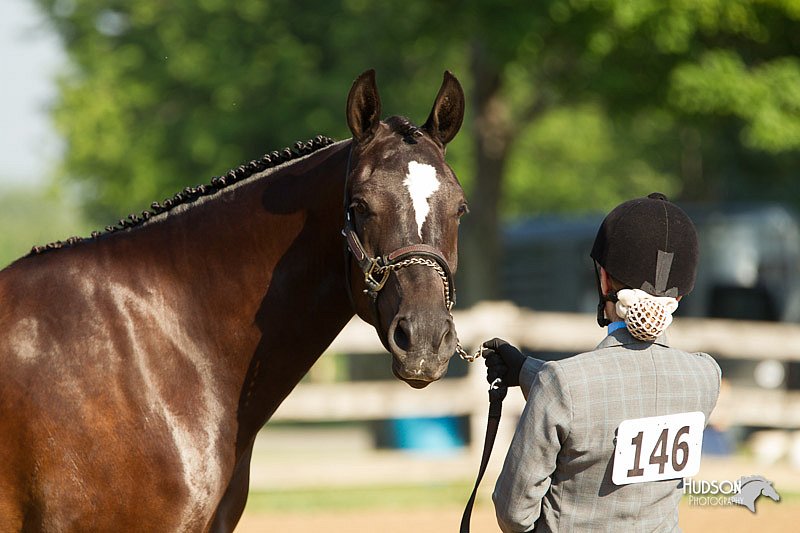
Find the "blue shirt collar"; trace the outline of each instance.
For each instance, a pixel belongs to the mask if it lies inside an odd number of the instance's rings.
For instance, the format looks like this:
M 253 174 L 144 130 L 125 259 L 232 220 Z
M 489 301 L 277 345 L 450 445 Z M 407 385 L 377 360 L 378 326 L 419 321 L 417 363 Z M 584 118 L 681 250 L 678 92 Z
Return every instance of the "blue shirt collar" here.
M 615 321 L 609 324 L 608 327 L 608 335 L 610 335 L 615 331 L 624 328 L 626 328 L 626 324 L 624 321 L 620 320 L 621 321 Z

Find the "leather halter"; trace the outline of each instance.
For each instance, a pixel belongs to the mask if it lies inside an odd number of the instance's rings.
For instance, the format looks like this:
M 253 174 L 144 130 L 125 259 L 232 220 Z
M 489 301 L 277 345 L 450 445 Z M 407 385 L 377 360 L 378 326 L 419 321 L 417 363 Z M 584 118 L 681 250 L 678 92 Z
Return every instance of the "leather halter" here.
M 450 266 L 440 251 L 432 246 L 424 244 L 412 244 L 397 249 L 384 256 L 369 257 L 355 229 L 348 189 L 353 149 L 351 144 L 346 171 L 344 191 L 344 203 L 345 219 L 342 234 L 345 239 L 345 251 L 347 292 L 355 309 L 350 286 L 350 259 L 354 259 L 363 273 L 366 286 L 364 292 L 370 296 L 373 304 L 373 311 L 377 320 L 377 298 L 392 272 L 411 265 L 420 265 L 432 268 L 439 274 L 443 281 L 445 302 L 449 313 L 456 301 L 455 287 Z

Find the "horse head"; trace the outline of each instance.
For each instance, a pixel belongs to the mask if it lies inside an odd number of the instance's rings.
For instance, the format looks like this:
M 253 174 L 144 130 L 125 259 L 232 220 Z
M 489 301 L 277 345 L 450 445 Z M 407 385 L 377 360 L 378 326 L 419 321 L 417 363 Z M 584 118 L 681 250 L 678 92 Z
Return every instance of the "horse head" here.
M 381 106 L 373 70 L 362 74 L 354 83 L 347 101 L 347 121 L 353 136 L 345 195 L 345 230 L 349 251 L 349 288 L 355 310 L 360 317 L 374 326 L 383 344 L 393 357 L 392 369 L 396 377 L 419 389 L 443 376 L 457 345 L 457 336 L 450 311 L 454 298 L 453 274 L 457 268 L 457 244 L 459 219 L 468 210 L 464 194 L 455 174 L 445 161 L 445 148 L 460 129 L 464 112 L 464 95 L 458 80 L 447 71 L 428 118 L 422 127 L 417 127 L 401 116 L 380 120 Z
M 780 501 L 780 496 L 775 489 L 772 483 L 766 480 L 766 484 L 761 486 L 761 495 L 768 497 L 774 501 Z
M 731 502 L 747 507 L 751 512 L 755 513 L 755 504 L 757 499 L 762 495 L 766 496 L 775 501 L 779 501 L 780 497 L 771 482 L 762 476 L 749 476 L 740 478 L 741 489 L 739 493 L 731 498 Z

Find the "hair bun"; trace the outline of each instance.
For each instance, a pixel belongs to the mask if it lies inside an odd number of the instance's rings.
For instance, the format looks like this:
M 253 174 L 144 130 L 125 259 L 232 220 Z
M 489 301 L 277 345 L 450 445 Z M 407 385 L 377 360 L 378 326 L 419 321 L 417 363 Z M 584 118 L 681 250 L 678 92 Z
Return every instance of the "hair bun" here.
M 632 336 L 642 341 L 651 342 L 657 339 L 669 326 L 672 322 L 672 315 L 678 306 L 678 302 L 675 298 L 667 297 L 656 297 L 637 289 L 622 289 L 617 294 L 618 299 L 615 305 L 616 314 L 625 321 L 627 328 Z

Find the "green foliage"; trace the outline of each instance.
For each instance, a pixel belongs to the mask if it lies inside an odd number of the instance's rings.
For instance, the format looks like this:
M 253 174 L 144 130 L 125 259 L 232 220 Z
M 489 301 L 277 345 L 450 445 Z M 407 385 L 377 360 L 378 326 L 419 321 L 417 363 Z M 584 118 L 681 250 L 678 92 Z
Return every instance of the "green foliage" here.
M 800 57 L 784 57 L 759 65 L 748 67 L 739 55 L 730 50 L 714 50 L 704 54 L 698 63 L 682 65 L 674 71 L 671 97 L 676 106 L 690 113 L 732 115 L 743 119 L 745 126 L 742 132 L 742 138 L 745 145 L 757 149 L 773 152 L 796 150 L 800 145 Z
M 352 80 L 364 69 L 376 66 L 387 115 L 401 110 L 417 122 L 425 121 L 444 69 L 458 67 L 458 61 L 429 39 L 406 40 L 415 20 L 413 11 L 351 0 L 336 2 L 313 2 L 305 8 L 290 0 L 221 2 L 215 0 L 162 2 L 155 0 L 121 3 L 102 0 L 40 0 L 66 41 L 73 68 L 61 80 L 61 100 L 55 112 L 57 126 L 68 142 L 62 178 L 80 184 L 90 215 L 98 221 L 116 219 L 121 212 L 139 210 L 189 184 L 197 184 L 264 153 L 322 133 L 342 138 L 349 135 L 344 119 L 345 100 Z
M 617 127 L 597 105 L 586 105 L 574 108 L 560 107 L 545 115 L 522 132 L 510 160 L 503 211 L 506 216 L 517 216 L 532 213 L 568 211 L 599 211 L 611 209 L 623 199 L 646 194 L 657 190 L 671 196 L 680 190 L 680 184 L 675 175 L 659 172 L 647 158 L 644 151 L 649 143 L 656 144 L 662 134 L 673 126 L 668 116 L 654 112 L 640 118 L 631 130 Z
M 792 198 L 794 167 L 800 156 L 800 1 L 709 0 L 683 1 L 575 0 L 550 3 L 549 13 L 555 27 L 527 62 L 515 57 L 506 64 L 506 97 L 518 109 L 525 109 L 525 100 L 513 92 L 556 94 L 556 105 L 532 124 L 523 122 L 510 157 L 503 206 L 515 213 L 609 208 L 624 199 L 654 190 L 694 200 L 728 200 L 771 197 L 785 201 Z M 570 58 L 568 73 L 547 67 Z M 551 57 L 553 47 L 560 56 Z
M 40 191 L 24 188 L 10 188 L 0 191 L 0 268 L 4 267 L 14 260 L 27 254 L 34 245 L 42 245 L 72 235 L 82 235 L 87 232 L 88 226 L 75 202 L 56 191 Z
M 532 3 L 513 0 L 412 2 L 249 0 L 139 0 L 131 2 L 100 0 L 35 0 L 47 11 L 66 43 L 73 67 L 63 75 L 56 122 L 68 145 L 61 179 L 78 185 L 90 216 L 101 224 L 142 208 L 188 185 L 200 183 L 262 153 L 320 134 L 348 137 L 343 106 L 350 83 L 365 68 L 376 67 L 386 115 L 404 113 L 418 123 L 425 119 L 444 68 L 455 71 L 468 93 L 467 122 L 450 151 L 454 168 L 469 188 L 475 179 L 505 180 L 503 208 L 509 215 L 540 211 L 606 208 L 631 196 L 655 190 L 694 199 L 731 199 L 762 191 L 766 173 L 775 187 L 786 185 L 800 152 L 800 0 L 552 0 Z M 505 160 L 505 175 L 478 176 L 476 138 L 482 133 L 495 139 L 479 150 L 496 150 Z M 485 117 L 475 117 L 482 103 L 491 106 Z
M 797 203 L 796 167 L 800 159 L 800 109 L 797 86 L 800 45 L 800 2 L 793 0 L 760 1 L 754 0 L 705 0 L 693 2 L 675 0 L 665 4 L 669 17 L 653 17 L 642 26 L 655 34 L 659 25 L 684 13 L 685 45 L 674 49 L 659 62 L 669 66 L 660 77 L 660 88 L 650 87 L 651 91 L 658 92 L 660 106 L 675 116 L 677 157 L 670 162 L 680 180 L 682 197 L 696 200 L 733 200 L 770 199 Z

